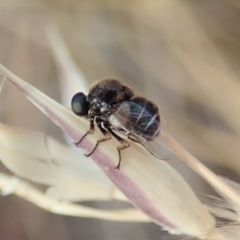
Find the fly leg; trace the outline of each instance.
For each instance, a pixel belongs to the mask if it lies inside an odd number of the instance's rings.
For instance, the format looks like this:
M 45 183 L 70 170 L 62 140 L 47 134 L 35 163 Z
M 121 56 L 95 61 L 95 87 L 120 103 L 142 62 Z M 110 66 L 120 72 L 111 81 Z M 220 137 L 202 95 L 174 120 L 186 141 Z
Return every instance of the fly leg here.
M 95 146 L 91 152 L 87 154 L 83 154 L 87 157 L 89 157 L 97 148 L 99 144 L 99 143 L 110 140 L 112 137 L 108 131 L 102 127 L 101 122 L 102 124 L 102 120 L 101 120 L 97 118 L 96 117 L 96 122 L 99 129 L 101 131 L 104 136 L 104 138 L 97 140 L 97 142 Z
M 123 139 L 114 132 L 113 131 L 108 125 L 105 125 L 105 126 L 107 129 L 115 139 L 117 139 L 122 145 L 117 147 L 118 154 L 119 156 L 119 160 L 118 165 L 113 168 L 117 169 L 120 169 L 121 161 L 121 151 L 129 147 L 130 147 L 130 145 L 127 141 Z
M 78 148 L 79 146 L 79 145 L 84 138 L 89 134 L 93 134 L 95 130 L 94 123 L 94 117 L 91 117 L 90 120 L 90 128 L 83 136 L 78 142 L 74 143 Z
M 140 143 L 140 141 L 133 137 L 134 136 L 128 135 L 128 139 L 129 139 L 134 142 L 139 143 Z

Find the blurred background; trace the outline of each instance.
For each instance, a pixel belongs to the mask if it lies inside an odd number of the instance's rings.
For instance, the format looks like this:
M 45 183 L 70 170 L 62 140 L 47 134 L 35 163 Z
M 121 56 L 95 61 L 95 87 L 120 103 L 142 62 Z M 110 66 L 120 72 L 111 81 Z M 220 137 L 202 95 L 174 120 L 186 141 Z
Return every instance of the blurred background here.
M 0 63 L 14 73 L 57 101 L 61 101 L 58 77 L 56 68 L 46 35 L 46 27 L 53 22 L 57 25 L 76 63 L 91 84 L 98 79 L 109 77 L 119 79 L 131 86 L 135 92 L 152 100 L 158 104 L 169 123 L 168 130 L 175 139 L 194 155 L 217 173 L 237 181 L 240 171 L 239 155 L 240 137 L 240 56 L 240 6 L 238 1 L 232 0 L 185 1 L 171 0 L 156 1 L 152 0 L 131 0 L 127 1 L 101 0 L 0 0 Z M 128 239 L 146 240 L 176 238 L 161 232 L 159 226 L 154 224 L 120 223 L 60 216 L 46 212 L 29 203 L 14 196 L 0 197 L 0 240 L 45 239 L 99 239 L 113 240 Z M 2 123 L 46 132 L 59 140 L 64 141 L 61 131 L 15 89 L 6 84 L 0 97 L 1 101 L 0 114 Z M 208 186 L 185 165 L 179 161 L 170 162 L 187 180 L 196 192 L 202 193 L 211 192 Z

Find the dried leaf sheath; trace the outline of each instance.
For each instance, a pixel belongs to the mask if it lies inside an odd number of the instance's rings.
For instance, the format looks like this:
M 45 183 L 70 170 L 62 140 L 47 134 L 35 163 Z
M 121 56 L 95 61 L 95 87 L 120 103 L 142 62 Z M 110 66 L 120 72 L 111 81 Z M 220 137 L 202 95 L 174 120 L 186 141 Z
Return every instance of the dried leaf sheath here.
M 117 162 L 117 156 L 113 141 L 106 144 L 102 144 L 91 157 L 106 174 L 121 190 L 134 205 L 148 215 L 154 221 L 172 233 L 179 234 L 187 234 L 193 236 L 203 235 L 215 228 L 215 222 L 212 216 L 206 210 L 196 197 L 194 193 L 180 175 L 171 167 L 167 163 L 157 160 L 144 149 L 136 144 L 132 144 L 131 148 L 123 154 L 124 161 L 119 172 L 113 168 Z M 85 132 L 88 127 L 88 121 L 75 117 L 70 110 L 57 103 L 39 91 L 11 73 L 1 65 L 0 70 L 6 76 L 8 81 L 21 91 L 25 96 L 75 141 L 77 141 Z M 98 132 L 80 144 L 84 151 L 89 152 L 93 147 L 95 142 L 100 136 Z M 91 161 L 87 158 L 86 161 Z

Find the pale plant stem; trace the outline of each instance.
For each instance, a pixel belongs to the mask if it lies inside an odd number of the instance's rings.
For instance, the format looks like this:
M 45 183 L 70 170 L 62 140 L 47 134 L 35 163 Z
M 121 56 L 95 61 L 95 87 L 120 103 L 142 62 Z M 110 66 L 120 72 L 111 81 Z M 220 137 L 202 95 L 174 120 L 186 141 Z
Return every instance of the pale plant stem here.
M 113 221 L 142 222 L 149 222 L 150 220 L 146 215 L 134 208 L 130 209 L 116 210 L 109 211 L 105 210 L 101 210 L 93 208 L 82 206 L 81 205 L 68 202 L 61 202 L 53 198 L 51 198 L 27 182 L 15 177 L 11 177 L 5 174 L 0 173 L 0 188 L 5 195 L 7 192 L 15 195 L 26 200 L 47 211 L 63 215 L 79 217 L 95 218 L 100 219 Z
M 229 197 L 236 205 L 240 206 L 240 197 L 238 193 L 233 190 L 230 186 L 221 179 L 213 172 L 196 159 L 196 158 L 189 153 L 177 142 L 168 134 L 164 132 L 163 134 L 169 139 L 169 142 L 174 150 L 177 156 L 188 165 L 211 185 L 212 185 L 216 188 L 221 192 Z

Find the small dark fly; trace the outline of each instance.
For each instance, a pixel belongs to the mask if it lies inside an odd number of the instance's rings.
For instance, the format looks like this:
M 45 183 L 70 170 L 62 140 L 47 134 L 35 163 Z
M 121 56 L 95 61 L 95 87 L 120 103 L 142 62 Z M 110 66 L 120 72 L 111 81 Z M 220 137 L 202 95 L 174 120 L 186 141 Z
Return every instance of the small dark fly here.
M 79 116 L 86 116 L 90 122 L 90 128 L 82 138 L 76 143 L 77 147 L 83 139 L 89 134 L 93 134 L 95 129 L 95 124 L 96 124 L 104 136 L 103 138 L 98 140 L 95 146 L 91 152 L 85 155 L 88 157 L 94 152 L 100 143 L 109 140 L 113 137 L 118 140 L 121 144 L 117 149 L 119 157 L 118 165 L 115 168 L 119 169 L 121 162 L 121 151 L 129 147 L 130 143 L 118 135 L 117 132 L 121 132 L 127 135 L 129 139 L 140 144 L 153 155 L 158 158 L 164 160 L 172 159 L 175 156 L 173 151 L 164 138 L 161 133 L 166 125 L 166 121 L 159 111 L 158 107 L 152 102 L 142 97 L 136 96 L 131 89 L 125 86 L 118 81 L 113 79 L 106 79 L 98 81 L 91 86 L 88 96 L 81 92 L 75 94 L 72 99 L 71 105 L 74 113 Z

